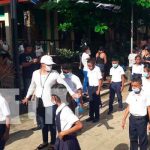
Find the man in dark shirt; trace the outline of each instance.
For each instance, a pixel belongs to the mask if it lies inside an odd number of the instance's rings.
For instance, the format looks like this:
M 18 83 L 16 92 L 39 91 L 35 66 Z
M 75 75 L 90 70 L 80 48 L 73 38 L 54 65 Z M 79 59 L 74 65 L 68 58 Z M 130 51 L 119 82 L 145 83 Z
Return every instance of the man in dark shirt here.
M 24 88 L 24 95 L 26 94 L 30 84 L 32 76 L 32 74 L 36 69 L 40 69 L 38 68 L 39 64 L 38 66 L 38 60 L 34 52 L 33 53 L 33 49 L 31 45 L 24 45 L 24 50 L 25 48 L 24 54 L 23 52 L 20 56 L 20 64 L 22 68 L 22 73 Z

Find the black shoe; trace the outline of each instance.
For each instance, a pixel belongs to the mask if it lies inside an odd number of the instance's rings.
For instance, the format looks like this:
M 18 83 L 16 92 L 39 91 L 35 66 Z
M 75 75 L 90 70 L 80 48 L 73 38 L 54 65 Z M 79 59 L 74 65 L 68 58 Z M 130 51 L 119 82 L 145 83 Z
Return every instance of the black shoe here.
M 48 146 L 48 143 L 43 143 L 39 145 L 35 150 L 39 150 L 44 148 Z
M 93 121 L 93 123 L 99 122 L 100 119 L 98 117 L 96 120 L 96 117 Z
M 109 110 L 107 114 L 109 115 L 112 114 L 113 111 L 111 111 Z
M 90 117 L 86 119 L 86 122 L 89 122 L 94 120 L 94 119 Z

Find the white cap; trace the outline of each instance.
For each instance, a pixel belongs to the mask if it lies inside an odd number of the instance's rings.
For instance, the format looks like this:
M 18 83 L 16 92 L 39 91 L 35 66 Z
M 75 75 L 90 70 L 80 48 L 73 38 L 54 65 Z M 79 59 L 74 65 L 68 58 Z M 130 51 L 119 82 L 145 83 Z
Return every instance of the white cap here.
M 55 64 L 53 61 L 52 57 L 48 55 L 45 55 L 41 57 L 40 63 L 46 64 L 47 65 L 51 65 Z

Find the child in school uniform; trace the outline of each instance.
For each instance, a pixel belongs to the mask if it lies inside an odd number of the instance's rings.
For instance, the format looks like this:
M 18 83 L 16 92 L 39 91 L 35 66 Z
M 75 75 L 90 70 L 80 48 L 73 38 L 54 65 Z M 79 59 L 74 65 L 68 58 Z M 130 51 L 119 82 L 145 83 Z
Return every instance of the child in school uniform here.
M 56 111 L 56 127 L 58 132 L 58 136 L 56 140 L 55 146 L 55 150 L 79 150 L 81 149 L 78 141 L 76 137 L 76 132 L 82 129 L 83 127 L 82 123 L 79 121 L 78 117 L 74 115 L 74 114 L 71 110 L 66 104 L 61 102 L 61 100 L 58 96 L 54 95 L 52 97 L 53 104 L 54 102 L 58 107 Z
M 144 67 L 144 71 L 142 77 L 142 88 L 146 93 L 150 93 L 150 65 L 149 64 L 145 64 Z
M 126 119 L 129 113 L 130 113 L 129 122 L 129 128 L 130 146 L 130 150 L 138 150 L 138 144 L 140 148 L 140 150 L 147 150 L 148 141 L 147 134 L 147 127 L 148 121 L 150 117 L 150 96 L 143 90 L 142 89 L 142 82 L 141 78 L 137 77 L 139 78 L 133 78 L 131 83 L 132 87 L 132 92 L 130 92 L 126 100 L 126 102 L 128 105 L 125 111 L 122 122 L 122 128 L 124 129 L 126 121 Z M 148 118 L 147 115 L 147 111 L 148 113 Z
M 100 92 L 102 84 L 102 75 L 99 67 L 96 66 L 96 64 L 95 59 L 92 58 L 87 61 L 88 69 L 88 77 L 89 85 L 88 89 L 89 99 L 89 118 L 85 120 L 88 121 L 86 122 L 93 121 L 94 123 L 99 121 L 100 117 L 100 111 L 99 106 L 101 102 L 100 96 Z
M 122 97 L 122 92 L 124 88 L 124 75 L 125 73 L 123 69 L 119 64 L 119 60 L 117 58 L 113 58 L 112 61 L 112 66 L 110 70 L 111 81 L 110 88 L 109 103 L 109 108 L 108 115 L 112 113 L 113 111 L 113 104 L 115 96 L 115 92 L 117 95 L 119 106 L 119 110 L 121 111 L 123 110 Z
M 63 79 L 68 85 L 72 90 L 74 93 L 79 95 L 79 98 L 74 100 L 70 94 L 68 92 L 67 94 L 67 98 L 66 98 L 68 103 L 69 103 L 68 105 L 74 113 L 75 113 L 75 112 L 77 105 L 77 100 L 79 100 L 79 102 L 83 107 L 82 96 L 82 90 L 83 88 L 80 80 L 79 77 L 72 73 L 72 66 L 69 64 L 63 64 L 61 67 L 62 71 L 61 76 Z
M 135 58 L 135 64 L 133 64 L 132 69 L 131 79 L 136 77 L 140 77 L 141 79 L 144 69 L 144 65 L 142 64 L 142 60 L 140 55 L 137 55 Z M 129 90 L 130 91 L 132 91 L 132 88 L 130 83 Z

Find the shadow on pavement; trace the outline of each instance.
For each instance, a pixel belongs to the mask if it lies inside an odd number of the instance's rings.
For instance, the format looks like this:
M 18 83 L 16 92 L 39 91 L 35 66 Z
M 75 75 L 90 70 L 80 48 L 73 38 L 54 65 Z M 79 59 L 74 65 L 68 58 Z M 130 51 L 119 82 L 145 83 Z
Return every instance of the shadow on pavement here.
M 118 145 L 113 149 L 116 150 L 129 150 L 129 146 L 127 144 L 123 143 L 122 143 Z
M 10 133 L 10 137 L 6 145 L 8 145 L 19 140 L 27 138 L 31 136 L 34 132 L 31 130 L 22 130 L 15 132 L 11 134 Z
M 87 131 L 96 126 L 99 127 L 103 125 L 108 129 L 114 129 L 114 127 L 110 126 L 108 122 L 108 121 L 113 119 L 113 113 L 117 112 L 118 110 L 118 102 L 116 102 L 116 98 L 114 102 L 113 109 L 114 109 L 112 114 L 108 115 L 107 112 L 108 114 L 108 109 L 107 109 L 102 113 L 100 113 L 100 121 L 96 123 L 90 122 L 86 122 L 86 120 L 83 120 L 83 123 L 84 127 L 81 132 L 80 134 L 81 134 Z M 108 102 L 109 101 L 105 102 L 105 108 L 107 105 L 108 107 Z M 124 104 L 124 109 L 126 108 L 126 104 L 124 102 L 123 106 Z M 88 114 L 88 111 L 83 115 L 84 116 Z M 103 110 L 104 108 L 104 107 L 102 108 Z

